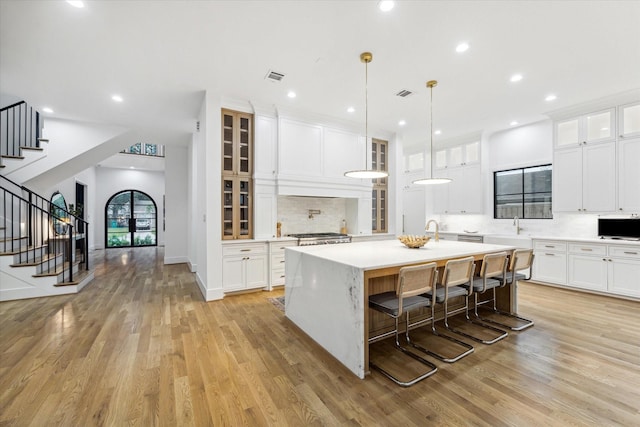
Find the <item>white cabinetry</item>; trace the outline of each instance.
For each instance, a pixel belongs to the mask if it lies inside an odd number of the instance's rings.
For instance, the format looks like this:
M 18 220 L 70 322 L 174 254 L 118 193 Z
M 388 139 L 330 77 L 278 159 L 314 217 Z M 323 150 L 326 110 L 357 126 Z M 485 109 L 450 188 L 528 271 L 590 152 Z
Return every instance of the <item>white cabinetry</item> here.
M 608 265 L 606 257 L 607 253 L 607 249 L 606 245 L 601 245 L 570 243 L 568 253 L 568 285 L 581 288 L 605 291 L 607 290 Z
M 575 241 L 541 240 L 534 239 L 535 259 L 533 269 L 533 280 L 609 294 L 640 298 L 640 245 L 628 245 L 606 242 L 608 243 Z
M 582 144 L 576 147 L 555 151 L 554 156 L 553 175 L 553 210 L 559 212 L 608 212 L 615 211 L 616 203 L 616 172 L 616 149 L 615 142 L 593 144 Z
M 629 138 L 640 137 L 640 102 L 630 104 L 622 105 L 618 108 L 619 114 L 619 134 L 620 138 Z
M 533 266 L 533 280 L 563 285 L 567 283 L 567 242 L 546 240 L 534 240 L 533 245 L 534 246 L 535 260 Z
M 633 139 L 623 139 L 618 142 L 618 210 L 625 212 L 640 212 L 640 137 Z
M 449 168 L 441 170 L 434 174 L 438 177 L 444 177 L 452 179 L 451 183 L 439 185 L 434 190 L 434 207 L 436 213 L 457 214 L 482 213 L 482 179 L 480 165 L 469 165 Z
M 236 291 L 243 290 L 266 287 L 268 284 L 268 256 L 266 243 L 245 243 L 239 244 L 236 243 L 232 244 L 223 244 L 222 283 L 224 292 Z
M 611 141 L 615 139 L 615 107 L 560 121 L 555 122 L 555 148 L 569 147 L 597 142 Z
M 285 240 L 281 241 L 273 241 L 269 242 L 270 266 L 271 275 L 270 288 L 277 286 L 285 285 L 285 248 L 288 247 L 297 245 L 297 241 L 293 240 Z
M 478 141 L 462 144 L 442 149 L 435 152 L 434 165 L 434 169 L 442 169 L 454 167 L 471 165 L 480 163 L 480 142 Z
M 608 288 L 610 292 L 627 296 L 640 297 L 640 246 L 614 246 L 610 245 L 608 248 Z
M 254 149 L 254 161 L 255 173 L 254 177 L 256 181 L 263 180 L 275 180 L 276 176 L 277 152 L 277 119 L 274 117 L 262 116 L 256 115 L 255 120 Z

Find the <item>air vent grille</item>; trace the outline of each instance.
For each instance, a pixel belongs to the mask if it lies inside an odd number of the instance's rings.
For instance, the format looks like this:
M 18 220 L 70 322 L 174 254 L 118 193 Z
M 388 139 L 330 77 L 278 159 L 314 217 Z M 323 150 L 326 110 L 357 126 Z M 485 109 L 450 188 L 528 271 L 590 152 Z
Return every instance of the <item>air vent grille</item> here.
M 284 74 L 270 70 L 269 71 L 265 78 L 268 80 L 275 82 L 280 82 L 285 76 Z
M 413 94 L 414 93 L 409 90 L 403 89 L 404 90 L 400 90 L 397 94 L 396 92 L 396 96 L 403 97 L 407 97 Z

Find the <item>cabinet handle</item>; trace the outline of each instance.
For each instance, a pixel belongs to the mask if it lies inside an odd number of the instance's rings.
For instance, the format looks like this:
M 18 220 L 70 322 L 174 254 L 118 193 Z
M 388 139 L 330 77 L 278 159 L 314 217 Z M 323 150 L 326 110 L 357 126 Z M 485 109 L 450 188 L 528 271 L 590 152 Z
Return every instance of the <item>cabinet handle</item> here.
M 555 256 L 555 254 L 551 253 L 545 253 L 546 256 Z
M 284 250 L 286 248 L 284 247 L 280 247 L 281 250 Z
M 624 208 L 619 208 L 620 211 L 624 210 L 622 209 Z
M 601 259 L 604 261 L 607 261 L 607 259 L 605 258 Z
M 581 248 L 582 251 L 589 251 L 589 252 L 593 250 L 590 248 Z
M 636 252 L 629 252 L 625 251 L 624 254 L 631 255 L 638 255 L 638 253 Z
M 280 278 L 285 278 L 285 275 L 281 275 Z
M 283 260 L 281 261 L 279 262 L 281 263 L 285 263 L 285 261 Z
M 555 248 L 555 246 L 553 245 L 545 245 L 546 248 Z
M 246 252 L 251 251 L 251 249 L 241 249 L 241 252 Z

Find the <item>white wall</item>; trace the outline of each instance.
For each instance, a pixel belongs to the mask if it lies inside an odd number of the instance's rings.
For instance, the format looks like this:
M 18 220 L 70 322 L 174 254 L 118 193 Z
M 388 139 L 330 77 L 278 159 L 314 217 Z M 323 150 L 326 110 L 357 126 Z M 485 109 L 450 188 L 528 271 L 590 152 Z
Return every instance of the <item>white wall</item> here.
M 165 162 L 165 194 L 164 217 L 165 222 L 164 237 L 165 253 L 164 263 L 168 264 L 188 262 L 188 236 L 190 222 L 189 218 L 188 191 L 189 186 L 188 151 L 186 147 L 172 146 L 165 146 L 165 157 L 170 160 Z M 158 228 L 164 228 L 159 219 Z M 163 209 L 162 202 L 157 208 Z
M 163 215 L 162 208 L 163 195 L 165 194 L 165 177 L 164 172 L 135 170 L 97 167 L 96 170 L 96 181 L 95 218 L 91 225 L 94 231 L 94 240 L 96 248 L 105 248 L 105 210 L 108 200 L 115 194 L 125 190 L 136 190 L 145 193 L 153 199 L 157 208 L 157 242 L 160 246 L 164 245 L 165 234 L 162 228 Z

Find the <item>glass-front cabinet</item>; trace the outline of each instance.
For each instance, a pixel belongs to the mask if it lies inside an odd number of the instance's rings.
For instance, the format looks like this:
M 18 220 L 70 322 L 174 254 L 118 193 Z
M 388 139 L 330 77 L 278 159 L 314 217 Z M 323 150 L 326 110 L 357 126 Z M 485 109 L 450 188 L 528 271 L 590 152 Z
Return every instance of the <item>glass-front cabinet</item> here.
M 608 141 L 615 139 L 615 109 L 612 108 L 561 121 L 556 122 L 555 129 L 555 138 L 556 148 L 569 147 L 591 143 Z
M 387 201 L 388 187 L 388 181 L 386 177 L 371 180 L 373 184 L 372 195 L 372 232 L 377 233 L 382 233 L 387 232 L 388 200 Z M 372 139 L 372 169 L 386 171 L 388 171 L 387 161 L 388 159 L 388 142 L 383 140 L 376 139 Z
M 252 203 L 253 187 L 252 179 L 253 167 L 253 115 L 246 113 L 222 109 L 222 239 L 226 240 L 237 239 L 251 239 L 253 235 L 253 207 Z
M 619 126 L 620 138 L 640 137 L 640 102 L 631 104 L 619 106 Z

